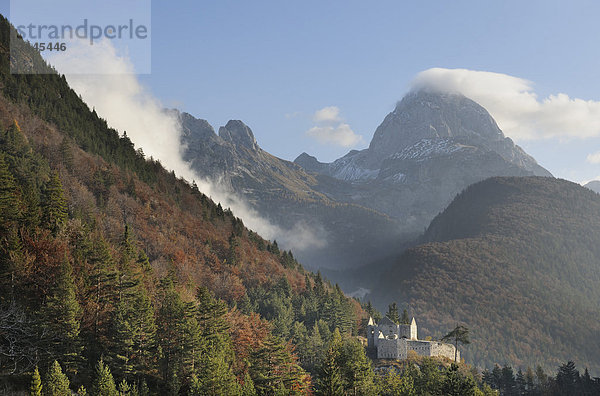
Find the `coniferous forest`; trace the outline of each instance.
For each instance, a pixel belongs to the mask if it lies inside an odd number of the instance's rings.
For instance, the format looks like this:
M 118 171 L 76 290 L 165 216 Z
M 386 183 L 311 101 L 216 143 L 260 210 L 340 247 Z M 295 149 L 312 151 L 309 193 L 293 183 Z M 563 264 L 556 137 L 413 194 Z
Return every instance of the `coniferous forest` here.
M 379 314 L 372 308 L 344 295 L 340 287 L 304 269 L 291 253 L 245 227 L 240 218 L 202 193 L 193 181 L 185 181 L 134 146 L 125 132 L 112 130 L 68 85 L 64 77 L 57 74 L 14 75 L 9 72 L 10 62 L 24 62 L 46 67 L 37 52 L 23 43 L 17 59 L 9 59 L 10 23 L 3 17 L 0 26 L 0 392 L 7 394 L 57 395 L 321 395 L 520 395 L 600 394 L 600 382 L 569 362 L 559 367 L 557 373 L 546 374 L 541 368 L 515 372 L 514 368 L 497 366 L 481 372 L 467 364 L 413 356 L 404 363 L 373 361 L 361 341 L 367 316 Z

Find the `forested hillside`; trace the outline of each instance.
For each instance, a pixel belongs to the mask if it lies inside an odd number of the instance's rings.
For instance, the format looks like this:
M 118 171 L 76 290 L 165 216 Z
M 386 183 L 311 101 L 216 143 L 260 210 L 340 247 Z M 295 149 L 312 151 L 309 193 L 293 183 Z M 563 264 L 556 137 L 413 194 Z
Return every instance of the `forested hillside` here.
M 136 148 L 124 132 L 114 130 L 69 87 L 65 78 L 47 67 L 37 52 L 21 41 L 14 56 L 9 58 L 10 23 L 0 18 L 0 394 L 65 395 L 75 391 L 79 395 L 351 395 L 493 395 L 492 388 L 512 387 L 507 375 L 498 380 L 496 371 L 483 375 L 468 365 L 437 359 L 412 357 L 403 363 L 379 361 L 375 371 L 358 336 L 367 314 L 357 301 L 347 298 L 339 287 L 303 269 L 291 253 L 251 231 L 230 211 L 203 194 L 193 181 L 185 181 Z M 431 243 L 413 250 L 401 260 L 412 281 L 400 285 L 404 294 L 390 293 L 381 298 L 410 301 L 425 329 L 449 329 L 458 318 L 472 327 L 474 348 L 463 355 L 482 361 L 480 352 L 490 338 L 486 330 L 497 335 L 486 358 L 496 362 L 498 354 L 508 352 L 507 362 L 520 362 L 523 346 L 540 345 L 540 353 L 531 348 L 526 351 L 552 370 L 565 355 L 595 370 L 598 343 L 591 337 L 597 333 L 598 275 L 587 267 L 598 252 L 587 245 L 598 238 L 592 218 L 600 207 L 596 194 L 583 195 L 568 183 L 558 188 L 541 179 L 496 179 L 482 203 L 455 205 L 433 223 L 426 236 Z M 506 260 L 516 257 L 505 251 L 508 241 L 517 253 L 530 252 L 532 263 L 546 241 L 554 247 L 544 258 L 548 266 L 535 274 L 541 286 L 525 275 L 533 266 L 506 266 L 505 278 L 512 282 L 515 272 L 529 283 L 515 283 L 516 287 L 547 286 L 547 293 L 532 302 L 515 293 L 513 302 L 521 304 L 518 310 L 503 300 L 503 289 L 491 299 L 484 276 L 473 267 L 486 261 L 473 261 L 486 249 Z M 461 236 L 479 243 L 477 253 L 469 252 L 470 265 L 464 273 L 451 265 L 462 244 L 448 246 L 448 273 L 435 256 L 429 261 L 419 258 L 422 249 L 437 248 L 454 233 L 448 225 L 479 204 L 478 226 L 461 228 Z M 489 230 L 506 230 L 481 219 L 504 220 L 506 213 L 487 215 L 485 199 L 501 200 L 506 186 L 512 186 L 511 198 L 539 222 L 523 229 L 519 216 L 506 229 L 522 230 L 509 237 Z M 572 365 L 562 365 L 558 375 L 535 383 L 536 389 L 546 386 L 550 395 L 557 389 L 591 389 L 599 383 L 584 373 L 581 377 Z M 469 278 L 479 281 L 483 308 L 466 316 L 468 300 L 476 299 Z M 485 315 L 497 307 L 516 318 L 501 329 Z M 10 62 L 49 72 L 45 74 L 14 75 L 9 72 Z M 550 231 L 531 237 L 541 227 L 564 227 L 575 236 L 565 241 Z M 546 354 L 549 332 L 561 342 L 555 354 Z M 562 274 L 572 285 L 553 283 L 559 262 L 565 264 Z M 538 308 L 555 327 L 528 319 Z M 444 281 L 437 285 L 417 270 L 420 266 Z M 561 243 L 576 243 L 577 253 L 569 256 Z M 547 203 L 536 206 L 540 191 L 549 197 Z M 561 220 L 555 224 L 556 217 L 542 215 L 550 210 L 558 211 Z M 589 342 L 588 352 L 578 349 L 581 339 Z M 432 294 L 437 300 L 432 310 L 426 303 Z M 529 337 L 521 341 L 521 329 L 527 327 Z M 586 304 L 580 301 L 583 292 L 592 297 Z M 573 203 L 589 209 L 572 212 Z M 494 251 L 489 248 L 498 241 L 502 242 Z M 541 190 L 527 195 L 533 186 Z M 565 315 L 567 303 L 574 308 Z M 463 277 L 455 282 L 450 274 Z M 504 263 L 496 263 L 499 274 Z M 552 309 L 556 301 L 564 304 Z
M 307 273 L 291 254 L 244 227 L 242 221 L 199 191 L 195 185 L 164 169 L 158 160 L 145 157 L 124 134 L 111 129 L 70 88 L 60 75 L 10 75 L 8 51 L 9 23 L 2 17 L 0 33 L 0 259 L 0 372 L 4 391 L 27 389 L 36 366 L 47 387 L 66 373 L 74 391 L 81 385 L 94 394 L 111 394 L 109 373 L 121 389 L 134 388 L 140 394 L 275 394 L 307 394 L 312 388 L 311 373 L 316 372 L 336 329 L 348 346 L 359 342 L 349 337 L 356 332 L 362 308 L 317 275 Z M 10 62 L 41 63 L 39 55 L 25 44 Z M 363 352 L 358 357 L 369 367 Z
M 392 300 L 407 304 L 418 319 L 423 335 L 438 335 L 460 321 L 472 330 L 473 343 L 460 352 L 466 360 L 482 367 L 492 367 L 495 363 L 523 367 L 540 365 L 548 370 L 567 360 L 574 360 L 582 367 L 588 367 L 593 376 L 600 373 L 600 263 L 600 195 L 571 182 L 550 178 L 528 177 L 524 178 L 493 178 L 473 185 L 460 194 L 447 209 L 434 220 L 426 232 L 420 245 L 410 249 L 397 260 L 395 265 L 383 274 L 374 297 L 382 304 Z

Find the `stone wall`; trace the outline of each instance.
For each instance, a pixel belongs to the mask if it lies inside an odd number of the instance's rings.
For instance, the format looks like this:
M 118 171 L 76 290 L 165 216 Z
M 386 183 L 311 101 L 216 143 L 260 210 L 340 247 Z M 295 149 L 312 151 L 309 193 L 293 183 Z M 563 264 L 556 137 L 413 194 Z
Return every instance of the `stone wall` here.
M 405 339 L 401 338 L 389 339 L 381 338 L 378 340 L 377 351 L 377 358 L 382 359 L 405 359 L 407 356 L 407 344 Z
M 432 356 L 431 353 L 431 342 L 426 341 L 410 340 L 408 341 L 407 342 L 407 348 L 409 351 L 411 350 L 417 353 L 417 355 L 424 356 Z
M 431 342 L 431 356 L 441 356 L 446 357 L 452 360 L 454 360 L 455 349 L 454 345 L 438 342 Z M 460 361 L 460 351 L 458 351 L 457 356 L 457 360 Z

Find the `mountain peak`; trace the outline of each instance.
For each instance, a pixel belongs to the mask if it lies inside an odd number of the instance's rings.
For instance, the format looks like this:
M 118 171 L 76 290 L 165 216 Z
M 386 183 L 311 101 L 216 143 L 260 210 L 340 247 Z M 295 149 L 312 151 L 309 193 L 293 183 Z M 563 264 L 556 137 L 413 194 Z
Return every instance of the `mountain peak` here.
M 178 117 L 183 130 L 184 135 L 192 135 L 197 138 L 204 139 L 209 139 L 211 140 L 218 139 L 213 127 L 207 120 L 201 119 L 196 118 L 190 114 L 186 112 L 180 112 L 177 110 L 171 110 L 170 112 Z
M 219 131 L 219 135 L 222 139 L 235 145 L 240 145 L 252 150 L 257 150 L 259 147 L 251 129 L 240 120 L 230 120 L 224 127 L 220 127 Z
M 318 161 L 316 157 L 310 155 L 304 152 L 298 156 L 293 162 L 299 165 L 307 171 L 315 172 L 319 173 L 328 165 Z
M 293 161 L 297 163 L 308 161 L 313 162 L 318 162 L 317 158 L 314 156 L 312 156 L 305 152 L 303 152 Z
M 504 135 L 488 112 L 481 106 L 472 100 L 460 94 L 454 93 L 446 93 L 420 90 L 408 93 L 397 105 L 394 111 L 388 115 L 377 129 L 371 142 L 369 148 L 378 158 L 384 158 L 414 144 L 423 139 L 450 138 L 473 138 L 479 140 L 498 141 L 504 139 Z

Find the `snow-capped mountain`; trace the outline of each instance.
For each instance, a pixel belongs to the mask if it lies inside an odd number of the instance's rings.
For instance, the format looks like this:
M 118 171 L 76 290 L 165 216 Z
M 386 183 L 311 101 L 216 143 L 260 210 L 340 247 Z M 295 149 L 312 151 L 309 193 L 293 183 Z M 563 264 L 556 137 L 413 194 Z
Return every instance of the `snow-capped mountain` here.
M 262 215 L 274 223 L 288 229 L 300 224 L 313 230 L 319 230 L 319 237 L 325 241 L 324 247 L 297 252 L 299 257 L 309 267 L 344 268 L 359 266 L 392 253 L 420 234 L 457 194 L 472 183 L 494 176 L 552 176 L 531 157 L 504 135 L 488 112 L 475 102 L 461 95 L 430 92 L 413 92 L 404 97 L 376 130 L 369 147 L 361 151 L 354 150 L 331 163 L 322 163 L 304 152 L 293 163 L 273 156 L 260 148 L 250 128 L 240 121 L 230 121 L 216 133 L 208 123 L 185 113 L 178 113 L 184 132 L 182 139 L 186 147 L 185 158 L 200 175 L 218 180 L 240 195 Z
M 423 230 L 435 215 L 444 209 L 454 196 L 472 183 L 494 176 L 526 176 L 531 175 L 552 176 L 501 131 L 492 117 L 483 107 L 462 95 L 420 91 L 407 94 L 376 130 L 368 148 L 360 151 L 353 150 L 343 157 L 331 163 L 320 163 L 316 158 L 304 153 L 294 161 L 308 171 L 332 177 L 346 182 L 346 189 L 337 188 L 333 191 L 320 190 L 339 200 L 364 205 L 402 221 L 404 231 L 418 232 Z

